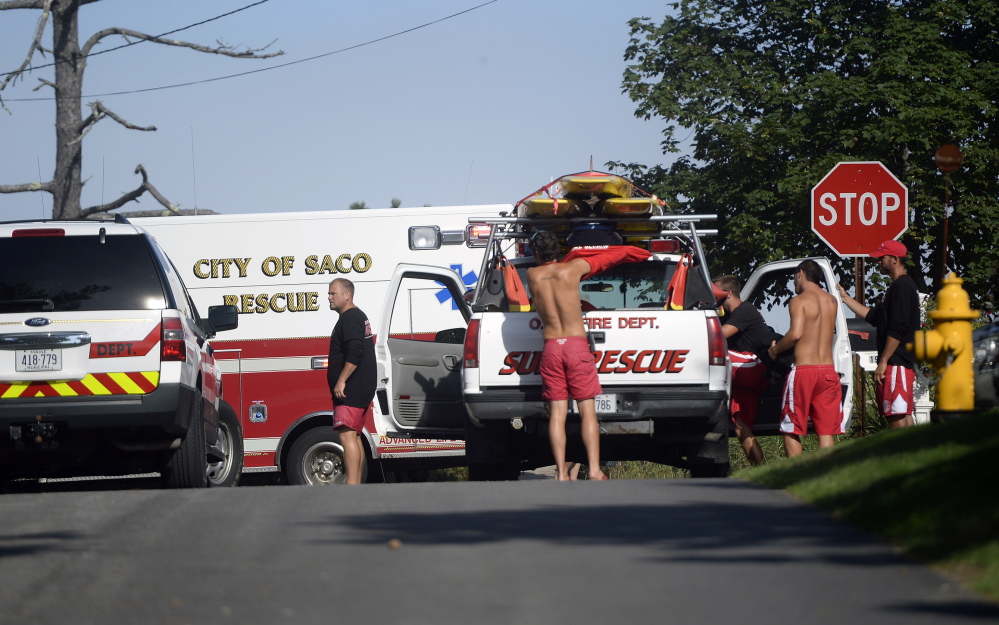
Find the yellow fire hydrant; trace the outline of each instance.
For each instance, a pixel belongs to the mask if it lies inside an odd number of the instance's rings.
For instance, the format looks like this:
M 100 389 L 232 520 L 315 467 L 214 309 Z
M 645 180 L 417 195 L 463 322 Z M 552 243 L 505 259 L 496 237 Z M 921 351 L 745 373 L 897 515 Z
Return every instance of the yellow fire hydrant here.
M 919 361 L 931 362 L 939 379 L 937 386 L 936 407 L 931 413 L 931 419 L 936 422 L 970 413 L 975 408 L 973 357 L 972 320 L 979 318 L 979 312 L 970 308 L 969 294 L 962 288 L 963 280 L 951 272 L 944 280 L 944 287 L 938 292 L 937 309 L 926 313 L 934 323 L 934 330 L 916 331 L 914 341 L 906 346 Z

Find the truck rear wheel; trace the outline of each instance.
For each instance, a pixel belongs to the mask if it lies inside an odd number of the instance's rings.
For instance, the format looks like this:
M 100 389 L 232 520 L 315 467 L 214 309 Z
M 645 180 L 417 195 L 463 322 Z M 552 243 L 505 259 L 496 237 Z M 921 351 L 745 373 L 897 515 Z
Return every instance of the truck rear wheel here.
M 486 421 L 479 427 L 467 422 L 465 429 L 466 439 L 466 459 L 468 463 L 468 471 L 469 481 L 498 481 L 517 480 L 520 473 L 520 459 L 511 458 L 510 429 L 509 423 Z
M 313 428 L 301 435 L 292 446 L 289 452 L 286 470 L 289 484 L 296 485 L 332 485 L 345 484 L 346 474 L 344 462 L 343 447 L 338 433 L 329 426 Z M 366 454 L 362 464 L 361 483 L 367 482 L 368 461 Z
M 468 469 L 468 476 L 469 481 L 516 481 L 521 473 L 519 463 L 504 462 L 506 463 L 481 463 L 469 464 Z
M 220 416 L 217 448 L 224 453 L 224 460 L 217 462 L 210 462 L 208 466 L 208 479 L 210 487 L 228 487 L 238 485 L 243 467 L 243 454 L 244 450 L 242 432 L 238 417 L 232 407 L 228 403 L 221 401 L 219 411 Z
M 208 484 L 207 473 L 207 447 L 202 416 L 202 404 L 200 395 L 195 403 L 195 409 L 191 416 L 188 430 L 178 449 L 175 450 L 161 472 L 162 481 L 164 486 L 171 489 L 180 488 L 206 488 Z

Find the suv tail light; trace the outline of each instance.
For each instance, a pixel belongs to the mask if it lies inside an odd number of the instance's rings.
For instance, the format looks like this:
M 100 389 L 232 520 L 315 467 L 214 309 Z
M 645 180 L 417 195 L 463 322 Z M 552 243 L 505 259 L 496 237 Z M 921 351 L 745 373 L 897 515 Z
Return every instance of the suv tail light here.
M 707 320 L 708 328 L 709 350 L 709 366 L 725 366 L 727 357 L 727 343 L 722 330 L 720 320 L 716 317 L 709 317 Z
M 463 368 L 478 368 L 479 330 L 479 319 L 474 319 L 469 321 L 468 327 L 465 335 L 463 355 Z
M 161 352 L 161 359 L 164 361 L 181 362 L 186 361 L 186 346 L 183 322 L 180 318 L 174 317 L 164 317 L 162 321 Z

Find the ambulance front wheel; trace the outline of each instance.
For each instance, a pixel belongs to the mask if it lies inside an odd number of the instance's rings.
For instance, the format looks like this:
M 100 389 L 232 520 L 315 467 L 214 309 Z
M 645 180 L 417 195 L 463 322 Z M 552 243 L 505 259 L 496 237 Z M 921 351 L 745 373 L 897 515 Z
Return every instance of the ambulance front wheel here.
M 307 431 L 295 441 L 289 452 L 286 471 L 289 483 L 293 485 L 330 485 L 345 484 L 346 476 L 342 444 L 338 433 L 329 426 L 321 426 Z M 361 483 L 367 482 L 368 460 L 366 455 L 362 465 Z

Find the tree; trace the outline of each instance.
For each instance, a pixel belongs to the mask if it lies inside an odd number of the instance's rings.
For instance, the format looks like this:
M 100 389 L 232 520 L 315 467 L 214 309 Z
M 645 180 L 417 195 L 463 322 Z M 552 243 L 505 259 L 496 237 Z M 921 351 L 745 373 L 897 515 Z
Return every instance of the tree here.
M 392 198 L 390 204 L 391 208 L 397 208 L 401 207 L 402 203 L 401 199 L 397 198 Z
M 367 209 L 368 207 L 364 201 L 355 201 L 350 204 L 349 207 L 350 210 L 356 210 Z
M 142 182 L 137 188 L 108 203 L 84 208 L 80 205 L 83 137 L 102 119 L 109 118 L 130 130 L 155 131 L 155 126 L 140 126 L 133 124 L 109 109 L 100 101 L 88 103 L 89 114 L 85 119 L 81 105 L 84 72 L 88 57 L 105 38 L 118 35 L 127 41 L 140 40 L 237 58 L 271 58 L 284 52 L 260 54 L 265 49 L 240 49 L 221 43 L 212 47 L 154 36 L 125 28 L 111 27 L 96 32 L 80 46 L 78 28 L 78 9 L 102 0 L 0 0 L 0 10 L 35 9 L 42 12 L 24 62 L 16 70 L 0 77 L 0 92 L 32 71 L 32 59 L 38 54 L 50 53 L 54 67 L 54 82 L 40 77 L 41 86 L 51 87 L 56 95 L 56 163 L 53 178 L 47 182 L 0 185 L 0 193 L 43 191 L 53 195 L 53 217 L 70 219 L 115 210 L 148 192 L 162 205 L 174 212 L 178 209 L 149 182 L 147 173 L 140 163 L 134 171 L 141 176 Z M 42 40 L 49 19 L 52 25 L 52 50 L 43 49 Z
M 941 285 L 944 178 L 932 161 L 935 150 L 944 142 L 959 145 L 964 154 L 964 168 L 950 175 L 955 211 L 949 221 L 948 266 L 958 272 L 978 305 L 990 306 L 994 300 L 999 259 L 999 126 L 996 122 L 999 82 L 999 10 L 991 0 L 773 0 L 681 0 L 660 25 L 645 18 L 632 19 L 623 89 L 637 104 L 636 117 L 665 119 L 663 152 L 677 152 L 689 136 L 694 152 L 667 167 L 629 163 L 611 163 L 682 211 L 718 213 L 720 236 L 712 270 L 747 274 L 757 263 L 794 256 L 832 253 L 810 231 L 809 191 L 838 161 L 863 160 L 882 161 L 910 190 L 910 228 L 902 239 L 917 259 L 909 269 L 923 291 L 936 292 Z M 852 262 L 843 264 L 844 284 L 851 283 Z

